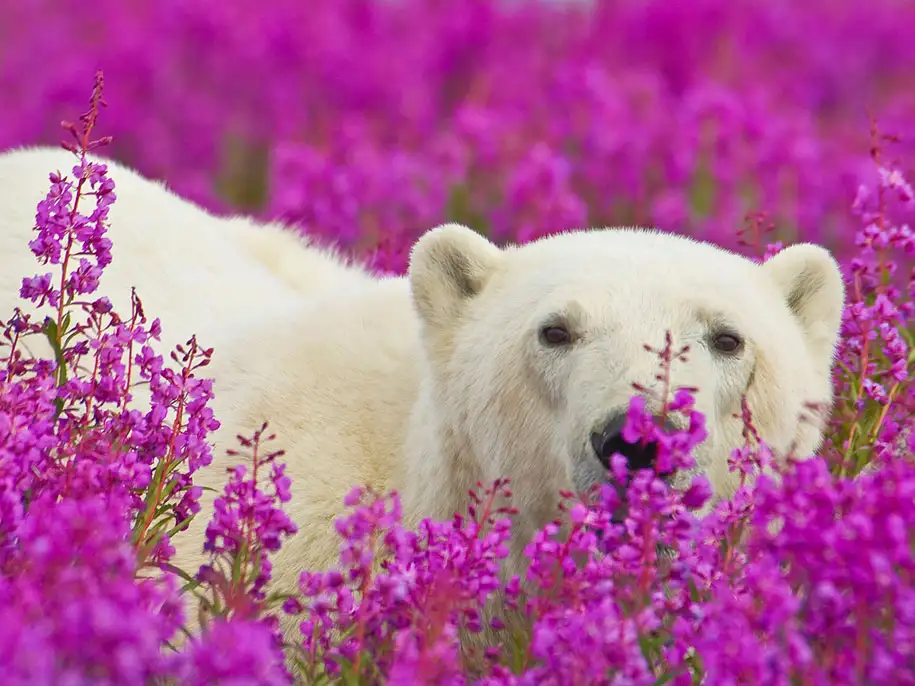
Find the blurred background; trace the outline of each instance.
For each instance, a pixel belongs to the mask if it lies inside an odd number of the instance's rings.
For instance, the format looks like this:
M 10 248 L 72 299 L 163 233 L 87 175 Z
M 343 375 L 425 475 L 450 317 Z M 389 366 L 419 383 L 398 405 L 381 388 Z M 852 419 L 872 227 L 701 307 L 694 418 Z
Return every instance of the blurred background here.
M 93 0 L 7 0 L 0 9 L 0 150 L 35 143 L 57 144 L 64 136 L 59 123 L 85 112 L 96 68 L 104 69 L 107 103 L 96 134 L 115 136 L 107 153 L 217 213 L 241 211 L 286 221 L 375 257 L 379 268 L 402 270 L 406 246 L 422 231 L 446 220 L 462 221 L 497 240 L 528 240 L 563 228 L 640 223 L 734 245 L 749 212 L 765 212 L 775 231 L 763 241 L 817 240 L 841 252 L 850 247 L 857 224 L 851 208 L 860 183 L 873 183 L 869 113 L 883 131 L 904 137 L 884 153 L 908 172 L 915 161 L 909 139 L 915 120 L 915 3 L 910 0 L 593 0 Z

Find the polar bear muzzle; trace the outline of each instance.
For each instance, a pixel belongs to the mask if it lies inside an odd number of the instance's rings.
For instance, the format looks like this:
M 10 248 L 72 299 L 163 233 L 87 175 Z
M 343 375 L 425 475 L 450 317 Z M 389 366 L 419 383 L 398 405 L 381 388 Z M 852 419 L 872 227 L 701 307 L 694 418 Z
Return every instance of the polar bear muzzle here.
M 640 470 L 654 468 L 657 457 L 657 444 L 653 441 L 644 445 L 640 443 L 634 444 L 627 442 L 623 436 L 623 430 L 626 420 L 626 412 L 617 412 L 591 433 L 590 442 L 597 458 L 606 469 L 610 469 L 610 460 L 614 453 L 620 453 L 626 459 L 628 469 L 630 473 Z M 671 432 L 677 429 L 669 420 L 665 420 L 664 425 L 665 431 Z

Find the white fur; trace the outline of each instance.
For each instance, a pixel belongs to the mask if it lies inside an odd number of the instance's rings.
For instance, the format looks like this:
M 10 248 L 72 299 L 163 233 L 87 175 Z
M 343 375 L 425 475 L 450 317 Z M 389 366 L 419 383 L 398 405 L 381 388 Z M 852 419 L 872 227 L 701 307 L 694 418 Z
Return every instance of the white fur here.
M 135 286 L 147 312 L 170 322 L 162 333 L 170 348 L 196 333 L 203 344 L 214 326 L 237 319 L 243 321 L 270 304 L 266 300 L 279 300 L 311 293 L 330 283 L 369 278 L 365 272 L 351 268 L 333 252 L 308 246 L 307 240 L 279 225 L 260 225 L 245 217 L 216 217 L 170 192 L 164 184 L 145 179 L 132 170 L 108 159 L 94 158 L 107 164 L 115 185 L 116 202 L 111 206 L 109 238 L 113 241 L 113 262 L 104 271 L 98 293 L 107 295 L 122 316 L 130 313 L 130 287 Z M 27 302 L 17 299 L 22 277 L 58 271 L 59 267 L 39 264 L 26 243 L 34 238 L 35 206 L 48 193 L 50 172 L 59 172 L 73 180 L 74 155 L 59 148 L 24 148 L 0 154 L 0 188 L 4 189 L 0 219 L 0 320 L 7 318 L 15 305 L 31 312 Z M 91 212 L 93 197 L 82 199 L 81 211 Z
M 257 229 L 244 219 L 217 220 L 121 167 L 111 166 L 119 197 L 112 211 L 114 258 L 101 287 L 123 311 L 130 286 L 135 284 L 149 314 L 161 317 L 170 340 L 183 340 L 196 330 L 205 346 L 215 346 L 216 413 L 223 425 L 216 438 L 216 460 L 196 481 L 221 489 L 236 433 L 247 434 L 269 419 L 293 481 L 293 499 L 287 509 L 301 530 L 274 559 L 274 589 L 288 590 L 303 569 L 322 569 L 335 563 L 339 542 L 332 525 L 351 486 L 368 483 L 380 490 L 400 490 L 408 524 L 465 510 L 467 488 L 503 475 L 511 478 L 519 515 L 508 571 L 518 573 L 529 534 L 555 516 L 559 490 L 582 488 L 603 478 L 588 437 L 608 416 L 626 408 L 633 382 L 656 386 L 657 360 L 643 345 L 661 346 L 668 328 L 676 345 L 690 344 L 689 361 L 673 365 L 673 384 L 699 386 L 698 402 L 711 434 L 698 453 L 698 469 L 708 475 L 719 499 L 731 496 L 737 483 L 725 464 L 731 450 L 742 443 L 739 401 L 746 391 L 760 433 L 777 451 L 815 452 L 821 440 L 819 426 L 799 420 L 805 402 L 831 403 L 830 371 L 844 296 L 838 267 L 826 251 L 813 245 L 793 246 L 762 266 L 703 242 L 647 230 L 617 229 L 563 233 L 523 246 L 500 249 L 464 226 L 445 225 L 426 233 L 415 245 L 407 278 L 377 278 L 272 229 Z M 46 190 L 46 172 L 70 165 L 66 154 L 46 151 L 20 151 L 0 157 L 0 185 L 7 193 L 0 222 L 0 313 L 13 308 L 19 275 L 34 272 L 27 247 L 34 205 Z M 196 523 L 176 540 L 179 565 L 193 572 L 202 559 L 198 551 L 214 497 L 206 494 Z M 747 339 L 743 355 L 723 358 L 707 346 L 713 327 L 724 323 Z M 538 328 L 563 313 L 576 339 L 567 348 L 551 349 L 539 344 Z M 674 485 L 685 486 L 689 475 L 679 475 Z

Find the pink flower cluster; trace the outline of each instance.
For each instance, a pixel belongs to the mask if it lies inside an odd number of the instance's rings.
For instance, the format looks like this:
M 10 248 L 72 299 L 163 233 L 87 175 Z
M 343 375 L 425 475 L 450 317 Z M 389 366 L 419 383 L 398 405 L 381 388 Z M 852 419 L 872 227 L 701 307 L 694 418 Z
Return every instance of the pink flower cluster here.
M 0 111 L 0 149 L 32 142 L 56 143 L 58 113 L 80 105 L 82 75 L 104 67 L 109 95 L 119 104 L 106 123 L 114 138 L 110 153 L 149 176 L 166 179 L 179 193 L 216 210 L 241 209 L 293 221 L 304 230 L 361 249 L 381 251 L 384 268 L 402 267 L 402 251 L 422 229 L 446 219 L 461 220 L 496 237 L 527 239 L 571 225 L 653 224 L 730 245 L 747 212 L 764 208 L 777 223 L 777 240 L 809 239 L 850 254 L 855 223 L 847 208 L 861 178 L 874 172 L 862 160 L 869 110 L 891 129 L 905 131 L 915 116 L 915 95 L 910 88 L 915 49 L 903 27 L 915 24 L 915 5 L 897 0 L 738 0 L 562 0 L 467 0 L 459 12 L 442 0 L 277 0 L 256 4 L 240 0 L 96 0 L 90 12 L 76 0 L 5 3 L 0 10 L 0 87 L 11 106 Z
M 4 326 L 0 355 L 0 546 L 0 671 L 8 684 L 112 684 L 145 683 L 180 676 L 183 683 L 210 683 L 217 677 L 258 679 L 265 684 L 289 680 L 270 625 L 228 615 L 178 653 L 164 651 L 185 622 L 177 576 L 149 574 L 152 567 L 170 569 L 171 541 L 199 508 L 200 487 L 193 486 L 193 472 L 212 461 L 208 436 L 219 426 L 208 406 L 213 381 L 196 376 L 213 351 L 202 349 L 193 338 L 171 354 L 172 368 L 153 349 L 161 328 L 157 319 L 147 326 L 139 298 L 134 296 L 130 316 L 122 319 L 105 297 L 93 297 L 102 270 L 111 262 L 110 241 L 106 238 L 108 209 L 117 199 L 105 166 L 87 161 L 86 152 L 107 142 L 90 138 L 101 106 L 102 80 L 99 74 L 88 111 L 77 125 L 65 125 L 74 137 L 72 177 L 56 171 L 49 172 L 50 190 L 35 212 L 36 238 L 29 244 L 39 263 L 54 265 L 55 271 L 23 278 L 21 297 L 49 310 L 40 324 L 18 309 Z M 222 651 L 241 634 L 254 643 L 255 659 L 240 659 L 227 669 Z M 50 359 L 32 358 L 24 352 L 32 337 L 43 338 L 54 355 Z M 147 413 L 128 406 L 136 386 L 148 386 L 150 403 Z M 250 494 L 233 480 L 225 499 L 245 503 Z M 256 553 L 278 547 L 261 525 Z M 247 517 L 259 525 L 268 504 Z M 218 517 L 213 527 L 233 525 Z M 259 645 L 271 645 L 273 653 L 261 652 Z

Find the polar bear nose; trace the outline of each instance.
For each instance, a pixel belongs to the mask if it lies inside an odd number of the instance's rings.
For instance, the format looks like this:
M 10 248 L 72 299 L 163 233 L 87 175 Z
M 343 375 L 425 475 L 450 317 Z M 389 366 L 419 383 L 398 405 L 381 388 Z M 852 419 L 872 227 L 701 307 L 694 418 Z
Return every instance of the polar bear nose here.
M 591 433 L 591 444 L 597 457 L 604 467 L 609 469 L 610 459 L 614 453 L 619 453 L 625 457 L 630 471 L 635 471 L 645 469 L 653 469 L 657 456 L 657 446 L 656 442 L 650 442 L 645 445 L 628 443 L 623 437 L 622 432 L 626 419 L 626 413 L 620 413 L 615 415 L 598 430 Z M 674 430 L 674 426 L 669 422 L 665 422 L 665 430 L 670 431 Z

